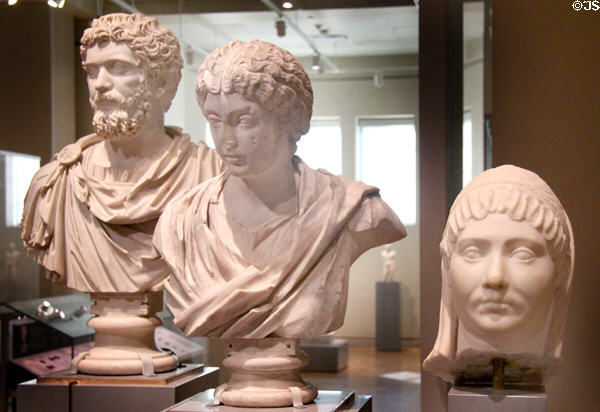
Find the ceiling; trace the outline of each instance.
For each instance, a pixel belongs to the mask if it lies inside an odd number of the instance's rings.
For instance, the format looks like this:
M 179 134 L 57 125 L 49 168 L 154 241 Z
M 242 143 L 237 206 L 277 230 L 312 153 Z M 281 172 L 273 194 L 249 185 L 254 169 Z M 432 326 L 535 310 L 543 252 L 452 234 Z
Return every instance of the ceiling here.
M 406 74 L 416 74 L 418 47 L 418 9 L 411 0 L 292 0 L 301 8 L 286 10 L 281 7 L 281 0 L 271 0 L 272 5 L 277 7 L 279 12 L 270 11 L 263 0 L 108 0 L 104 0 L 102 13 L 137 10 L 157 17 L 161 23 L 170 28 L 180 39 L 183 51 L 188 53 L 195 51 L 202 58 L 216 47 L 232 40 L 250 40 L 256 38 L 274 43 L 288 50 L 297 57 L 309 59 L 317 53 L 310 43 L 332 64 L 325 64 L 325 72 L 353 71 L 345 67 L 350 59 L 362 59 L 360 63 L 351 63 L 359 66 L 367 64 L 370 73 L 390 71 Z M 464 3 L 464 36 L 466 41 L 483 37 L 483 1 L 468 1 Z M 281 18 L 277 13 L 285 15 L 286 24 L 285 37 L 278 36 L 275 25 Z M 390 67 L 381 56 L 394 56 L 396 60 L 388 58 Z M 91 0 L 70 0 L 72 4 L 85 2 Z M 303 34 L 295 32 L 294 24 Z
M 315 44 L 320 51 L 328 57 L 409 54 L 418 53 L 418 10 L 413 6 L 396 7 L 349 9 L 303 10 L 284 12 Z M 256 38 L 276 44 L 288 50 L 297 57 L 312 56 L 314 52 L 307 42 L 286 23 L 286 36 L 278 37 L 274 23 L 280 18 L 274 12 L 268 11 L 249 12 L 217 13 L 173 15 L 157 15 L 159 21 L 174 31 L 183 42 L 194 46 L 198 49 L 208 51 L 231 40 L 247 41 Z

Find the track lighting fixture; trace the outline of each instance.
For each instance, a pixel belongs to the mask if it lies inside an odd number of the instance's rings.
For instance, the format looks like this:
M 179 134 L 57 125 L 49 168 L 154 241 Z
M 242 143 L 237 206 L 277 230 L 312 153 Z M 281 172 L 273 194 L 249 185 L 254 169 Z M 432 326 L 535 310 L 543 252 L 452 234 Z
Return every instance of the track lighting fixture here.
M 286 24 L 284 20 L 282 19 L 278 19 L 275 23 L 276 30 L 279 37 L 284 37 L 286 34 Z
M 319 55 L 315 55 L 314 57 L 313 55 L 312 65 L 311 69 L 321 73 L 323 69 L 321 62 L 320 56 Z

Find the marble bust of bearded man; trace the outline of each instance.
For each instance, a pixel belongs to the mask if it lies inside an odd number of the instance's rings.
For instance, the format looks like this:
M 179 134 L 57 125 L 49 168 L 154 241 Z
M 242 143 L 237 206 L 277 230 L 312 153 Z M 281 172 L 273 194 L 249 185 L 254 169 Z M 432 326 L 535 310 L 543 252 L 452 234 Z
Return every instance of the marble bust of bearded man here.
M 54 281 L 83 292 L 127 293 L 160 290 L 162 281 L 169 273 L 167 266 L 152 250 L 151 239 L 157 220 L 166 205 L 172 198 L 220 172 L 222 164 L 214 151 L 202 144 L 196 146 L 178 127 L 164 126 L 164 114 L 169 107 L 181 78 L 182 60 L 177 39 L 170 30 L 160 25 L 156 19 L 139 14 L 119 14 L 104 15 L 94 20 L 81 39 L 82 65 L 86 71 L 95 133 L 81 138 L 64 148 L 36 173 L 27 194 L 21 226 L 23 240 L 28 256 L 47 269 L 48 276 Z
M 169 205 L 160 220 L 154 237 L 155 245 L 171 268 L 172 274 L 165 285 L 168 305 L 175 317 L 175 322 L 187 335 L 245 339 L 278 338 L 298 338 L 323 334 L 339 328 L 343 323 L 346 308 L 350 265 L 367 249 L 406 237 L 405 228 L 374 187 L 320 170 L 312 170 L 295 155 L 296 143 L 308 130 L 312 113 L 313 94 L 309 78 L 297 59 L 288 52 L 270 43 L 254 40 L 246 43 L 235 41 L 218 48 L 209 55 L 199 69 L 195 87 L 197 99 L 210 125 L 216 148 L 226 167 L 225 173 L 203 183 Z

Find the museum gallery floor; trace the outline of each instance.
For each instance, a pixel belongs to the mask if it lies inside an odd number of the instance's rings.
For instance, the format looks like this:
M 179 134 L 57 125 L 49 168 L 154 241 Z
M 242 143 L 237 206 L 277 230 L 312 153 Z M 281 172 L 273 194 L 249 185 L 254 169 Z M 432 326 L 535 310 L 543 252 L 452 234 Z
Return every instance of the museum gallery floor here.
M 317 387 L 321 390 L 349 390 L 354 391 L 358 394 L 368 394 L 373 396 L 373 412 L 381 412 L 398 410 L 407 411 L 418 411 L 420 403 L 420 375 L 419 348 L 412 348 L 398 352 L 377 352 L 374 347 L 349 346 L 348 368 L 338 373 L 303 373 L 303 378 Z

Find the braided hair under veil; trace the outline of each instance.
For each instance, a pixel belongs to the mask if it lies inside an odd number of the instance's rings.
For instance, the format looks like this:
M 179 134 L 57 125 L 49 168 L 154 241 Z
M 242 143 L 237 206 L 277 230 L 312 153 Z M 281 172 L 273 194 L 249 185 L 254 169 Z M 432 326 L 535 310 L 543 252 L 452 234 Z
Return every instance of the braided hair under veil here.
M 495 213 L 506 214 L 511 220 L 527 222 L 544 237 L 555 268 L 555 289 L 543 355 L 544 359 L 553 362 L 561 361 L 562 354 L 562 338 L 566 317 L 566 310 L 571 290 L 574 265 L 574 242 L 572 229 L 567 215 L 559 200 L 548 185 L 536 173 L 511 165 L 504 165 L 484 172 L 477 176 L 459 193 L 450 211 L 440 246 L 442 279 L 442 294 L 438 334 L 433 349 L 423 363 L 425 369 L 433 371 L 445 380 L 453 382 L 454 378 L 450 372 L 440 373 L 439 364 L 446 364 L 456 357 L 457 344 L 458 322 L 456 311 L 453 306 L 449 283 L 449 273 L 450 260 L 460 233 L 470 220 L 483 220 L 488 214 Z

